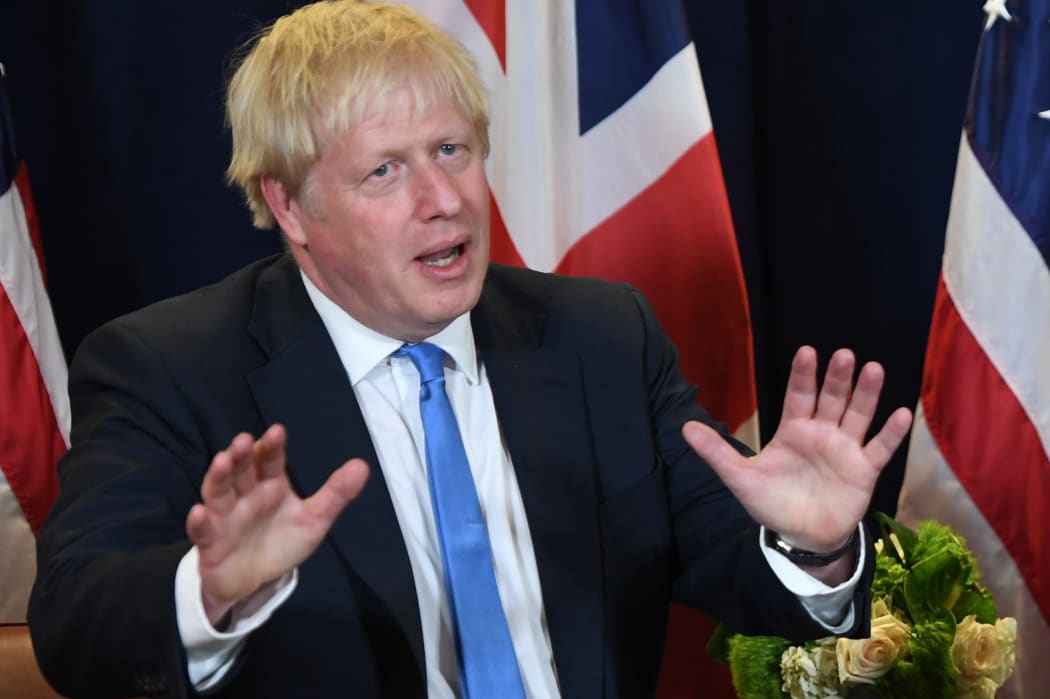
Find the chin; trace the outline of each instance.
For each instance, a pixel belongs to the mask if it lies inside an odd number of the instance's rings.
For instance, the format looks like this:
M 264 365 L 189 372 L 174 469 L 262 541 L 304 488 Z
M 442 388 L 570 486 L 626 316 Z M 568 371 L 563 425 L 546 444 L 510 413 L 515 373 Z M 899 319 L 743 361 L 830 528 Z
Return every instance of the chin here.
M 481 285 L 480 281 L 465 286 L 457 290 L 448 298 L 442 299 L 442 302 L 431 308 L 432 312 L 430 317 L 438 324 L 446 325 L 461 315 L 470 312 L 477 303 L 480 297 Z

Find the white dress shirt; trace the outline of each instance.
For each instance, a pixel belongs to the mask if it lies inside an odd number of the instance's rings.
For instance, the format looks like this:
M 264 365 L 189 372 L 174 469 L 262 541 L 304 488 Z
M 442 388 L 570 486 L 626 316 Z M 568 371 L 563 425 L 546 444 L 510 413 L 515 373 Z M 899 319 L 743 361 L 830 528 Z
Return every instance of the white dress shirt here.
M 459 695 L 459 681 L 444 581 L 441 555 L 428 486 L 423 428 L 419 408 L 420 376 L 408 357 L 389 357 L 403 342 L 378 334 L 350 317 L 303 276 L 305 287 L 334 344 L 355 393 L 380 463 L 369 466 L 381 469 L 406 546 L 418 598 L 429 698 L 453 699 Z M 527 696 L 536 699 L 560 696 L 533 546 L 515 473 L 501 433 L 485 368 L 477 358 L 469 314 L 460 317 L 428 341 L 446 351 L 445 386 L 459 424 L 491 542 L 496 579 Z M 181 562 L 176 577 L 176 605 L 179 631 L 187 651 L 190 679 L 199 691 L 215 685 L 230 667 L 245 639 L 285 601 L 296 585 L 296 570 L 235 606 L 226 632 L 214 631 L 203 612 L 195 547 Z M 828 628 L 829 635 L 851 627 L 854 613 L 849 602 L 863 566 L 861 559 L 852 579 L 832 589 L 791 564 L 785 557 L 763 545 L 762 549 L 778 577 L 800 598 L 813 617 Z

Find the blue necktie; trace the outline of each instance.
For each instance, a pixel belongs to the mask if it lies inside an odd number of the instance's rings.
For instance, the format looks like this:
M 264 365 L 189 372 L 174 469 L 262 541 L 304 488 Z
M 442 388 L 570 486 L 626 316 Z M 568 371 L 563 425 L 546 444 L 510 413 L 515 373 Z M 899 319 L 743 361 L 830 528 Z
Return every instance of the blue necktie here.
M 402 346 L 394 355 L 409 356 L 421 376 L 420 409 L 424 429 L 428 476 L 433 509 L 440 541 L 446 587 L 457 646 L 462 696 L 466 699 L 498 699 L 524 697 L 523 685 L 496 583 L 489 540 L 469 464 L 455 417 L 445 389 L 443 349 L 428 343 Z

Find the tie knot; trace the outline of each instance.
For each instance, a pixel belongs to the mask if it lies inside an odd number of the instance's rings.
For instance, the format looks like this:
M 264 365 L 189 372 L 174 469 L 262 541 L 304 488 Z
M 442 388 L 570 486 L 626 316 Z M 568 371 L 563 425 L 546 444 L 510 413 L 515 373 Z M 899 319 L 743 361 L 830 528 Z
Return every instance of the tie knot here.
M 414 364 L 421 376 L 421 383 L 426 383 L 438 378 L 443 378 L 445 351 L 433 344 L 422 342 L 412 345 L 404 345 L 393 354 L 397 356 L 407 356 Z

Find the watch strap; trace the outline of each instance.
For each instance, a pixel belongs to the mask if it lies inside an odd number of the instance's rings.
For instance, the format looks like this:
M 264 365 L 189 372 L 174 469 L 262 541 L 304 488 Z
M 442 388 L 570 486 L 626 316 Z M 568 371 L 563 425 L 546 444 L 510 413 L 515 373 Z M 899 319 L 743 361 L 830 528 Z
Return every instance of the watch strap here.
M 824 553 L 819 553 L 801 549 L 787 542 L 774 530 L 767 528 L 765 532 L 765 539 L 766 545 L 783 555 L 796 565 L 803 567 L 819 567 L 828 565 L 838 560 L 855 548 L 858 537 L 859 527 L 854 529 L 843 545 L 832 551 Z

